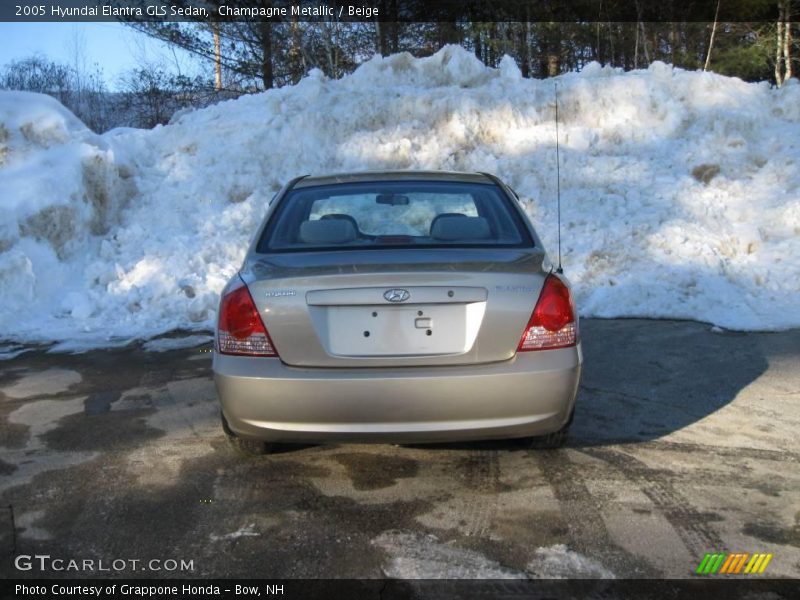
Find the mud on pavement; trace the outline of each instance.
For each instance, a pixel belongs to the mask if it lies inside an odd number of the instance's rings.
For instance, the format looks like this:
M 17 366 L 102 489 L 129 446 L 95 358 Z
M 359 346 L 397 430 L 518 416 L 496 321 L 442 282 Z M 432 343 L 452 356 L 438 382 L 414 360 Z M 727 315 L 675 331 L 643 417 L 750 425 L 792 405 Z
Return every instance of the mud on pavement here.
M 72 355 L 29 352 L 0 363 L 0 533 L 3 577 L 92 576 L 91 572 L 18 571 L 13 556 L 43 554 L 66 559 L 136 559 L 161 570 L 120 570 L 122 576 L 221 577 L 691 577 L 706 552 L 767 552 L 775 554 L 764 576 L 800 578 L 800 332 L 745 334 L 714 331 L 699 323 L 637 320 L 587 320 L 582 323 L 586 364 L 569 446 L 559 451 L 528 451 L 515 441 L 437 445 L 347 445 L 287 447 L 269 457 L 240 456 L 226 443 L 220 427 L 208 353 L 202 348 L 155 353 L 137 347 Z M 191 564 L 191 570 L 166 571 L 167 560 Z

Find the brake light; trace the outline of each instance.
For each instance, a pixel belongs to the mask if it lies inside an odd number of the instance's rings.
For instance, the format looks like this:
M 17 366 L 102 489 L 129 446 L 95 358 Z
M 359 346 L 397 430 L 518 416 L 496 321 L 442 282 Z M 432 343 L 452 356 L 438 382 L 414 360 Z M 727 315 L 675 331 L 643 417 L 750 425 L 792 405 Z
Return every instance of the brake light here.
M 565 284 L 557 277 L 549 274 L 546 279 L 538 300 L 518 346 L 518 352 L 569 347 L 577 344 L 577 327 L 574 308 L 569 290 Z
M 218 328 L 218 349 L 220 353 L 225 354 L 271 357 L 278 357 L 277 353 L 255 305 L 247 287 L 243 282 L 239 281 L 232 289 L 227 290 L 221 301 L 219 313 Z

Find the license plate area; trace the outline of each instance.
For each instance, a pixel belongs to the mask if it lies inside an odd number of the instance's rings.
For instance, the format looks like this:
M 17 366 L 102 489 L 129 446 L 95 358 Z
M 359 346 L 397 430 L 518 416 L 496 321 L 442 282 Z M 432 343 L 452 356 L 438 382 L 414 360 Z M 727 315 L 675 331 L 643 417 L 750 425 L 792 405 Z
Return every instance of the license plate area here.
M 399 357 L 466 353 L 471 349 L 482 320 L 485 302 L 391 306 L 384 305 L 334 306 L 310 306 L 320 330 L 322 340 L 330 354 L 345 357 Z

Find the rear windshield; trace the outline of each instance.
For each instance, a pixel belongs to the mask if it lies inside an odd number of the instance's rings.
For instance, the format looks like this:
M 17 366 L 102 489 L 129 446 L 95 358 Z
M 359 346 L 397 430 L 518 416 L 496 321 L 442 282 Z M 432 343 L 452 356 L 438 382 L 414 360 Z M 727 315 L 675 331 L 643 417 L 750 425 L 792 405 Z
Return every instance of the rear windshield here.
M 471 183 L 402 181 L 398 182 L 374 182 L 318 186 L 292 190 L 278 205 L 257 246 L 259 253 L 278 251 L 302 251 L 321 249 L 356 249 L 410 247 L 531 247 L 532 242 L 519 213 L 504 193 L 496 185 Z

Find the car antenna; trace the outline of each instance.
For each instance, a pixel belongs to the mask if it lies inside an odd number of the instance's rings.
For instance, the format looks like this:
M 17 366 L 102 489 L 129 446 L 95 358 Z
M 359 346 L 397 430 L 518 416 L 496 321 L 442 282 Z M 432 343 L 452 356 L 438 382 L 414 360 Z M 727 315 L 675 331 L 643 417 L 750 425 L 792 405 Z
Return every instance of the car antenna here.
M 560 187 L 560 166 L 559 143 L 559 131 L 558 108 L 558 91 L 557 82 L 554 82 L 555 106 L 555 123 L 556 145 L 556 160 L 557 182 L 557 202 L 558 256 L 558 266 L 555 272 L 563 274 L 561 251 L 561 210 Z

